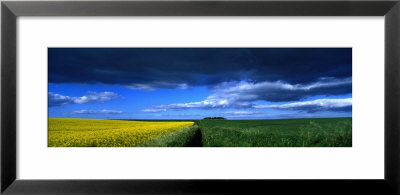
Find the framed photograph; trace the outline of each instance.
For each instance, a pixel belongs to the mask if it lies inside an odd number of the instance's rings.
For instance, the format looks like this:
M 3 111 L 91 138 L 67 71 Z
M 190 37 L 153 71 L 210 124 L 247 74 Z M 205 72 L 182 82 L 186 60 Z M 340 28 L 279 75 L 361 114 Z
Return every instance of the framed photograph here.
M 399 125 L 397 121 L 399 100 L 398 67 L 400 8 L 397 0 L 379 1 L 360 0 L 338 1 L 276 1 L 272 0 L 252 1 L 1 1 L 1 193 L 8 194 L 217 194 L 257 193 L 270 190 L 285 194 L 301 193 L 316 194 L 345 194 L 362 193 L 399 194 Z

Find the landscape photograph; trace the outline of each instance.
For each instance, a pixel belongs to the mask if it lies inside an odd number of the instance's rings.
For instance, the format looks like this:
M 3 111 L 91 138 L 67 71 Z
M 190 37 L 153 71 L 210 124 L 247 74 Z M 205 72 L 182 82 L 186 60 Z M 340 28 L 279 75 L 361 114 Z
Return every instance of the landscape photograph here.
M 352 147 L 352 48 L 48 48 L 48 147 Z

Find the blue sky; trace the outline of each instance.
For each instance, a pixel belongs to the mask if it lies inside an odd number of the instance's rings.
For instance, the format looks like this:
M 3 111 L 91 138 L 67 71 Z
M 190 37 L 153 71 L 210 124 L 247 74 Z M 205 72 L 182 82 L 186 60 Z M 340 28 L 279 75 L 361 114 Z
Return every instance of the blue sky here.
M 216 116 L 220 116 L 232 119 L 307 118 L 312 117 L 347 117 L 352 115 L 352 48 L 49 48 L 49 117 L 94 118 L 127 119 L 195 119 Z

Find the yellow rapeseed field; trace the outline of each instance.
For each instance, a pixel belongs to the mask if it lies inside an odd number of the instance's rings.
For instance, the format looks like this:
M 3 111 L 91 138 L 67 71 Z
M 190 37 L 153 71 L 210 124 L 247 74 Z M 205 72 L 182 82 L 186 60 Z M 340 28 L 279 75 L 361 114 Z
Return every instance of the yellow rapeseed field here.
M 169 122 L 147 121 L 108 120 L 98 119 L 82 119 L 60 118 L 49 118 L 48 133 L 48 146 L 51 147 L 127 147 L 136 146 L 157 137 L 162 136 L 186 127 L 192 126 L 195 122 Z

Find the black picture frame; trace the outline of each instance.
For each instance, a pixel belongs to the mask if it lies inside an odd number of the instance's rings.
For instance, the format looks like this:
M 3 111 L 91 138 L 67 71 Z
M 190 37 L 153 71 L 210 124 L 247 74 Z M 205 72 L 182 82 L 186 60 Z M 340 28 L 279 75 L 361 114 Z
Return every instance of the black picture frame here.
M 341 0 L 337 1 L 323 0 L 264 0 L 250 1 L 208 0 L 204 1 L 176 0 L 167 0 L 115 1 L 109 0 L 97 1 L 17 1 L 3 0 L 1 4 L 1 142 L 1 193 L 6 194 L 260 194 L 297 194 L 301 193 L 314 194 L 361 194 L 365 193 L 380 194 L 400 194 L 400 119 L 400 46 L 400 5 L 399 0 Z M 385 143 L 385 175 L 383 180 L 24 180 L 16 179 L 16 105 L 16 82 L 17 20 L 18 16 L 385 16 Z

